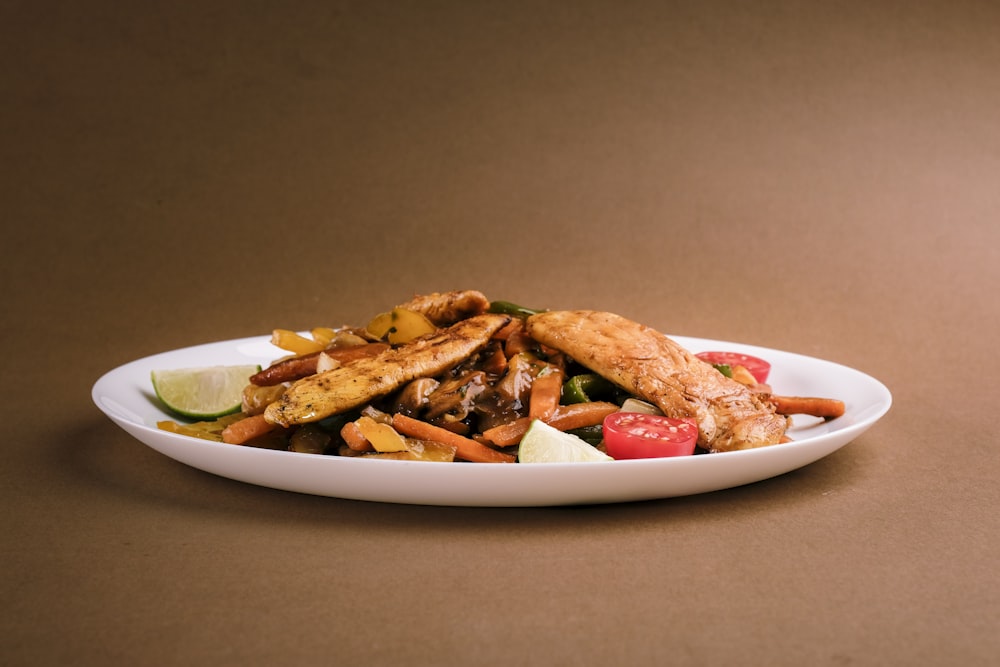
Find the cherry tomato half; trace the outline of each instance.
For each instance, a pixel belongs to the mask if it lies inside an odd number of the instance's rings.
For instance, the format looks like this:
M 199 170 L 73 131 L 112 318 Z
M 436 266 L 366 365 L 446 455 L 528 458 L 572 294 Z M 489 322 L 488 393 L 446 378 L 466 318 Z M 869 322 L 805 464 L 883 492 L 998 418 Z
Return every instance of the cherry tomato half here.
M 676 419 L 663 416 L 632 412 L 616 412 L 607 416 L 603 423 L 604 442 L 609 455 L 616 459 L 652 458 L 691 455 L 694 451 L 698 435 L 698 428 L 695 419 Z
M 752 374 L 758 383 L 762 384 L 766 383 L 771 367 L 767 361 L 756 357 L 736 352 L 710 351 L 695 354 L 700 359 L 714 365 L 743 366 Z

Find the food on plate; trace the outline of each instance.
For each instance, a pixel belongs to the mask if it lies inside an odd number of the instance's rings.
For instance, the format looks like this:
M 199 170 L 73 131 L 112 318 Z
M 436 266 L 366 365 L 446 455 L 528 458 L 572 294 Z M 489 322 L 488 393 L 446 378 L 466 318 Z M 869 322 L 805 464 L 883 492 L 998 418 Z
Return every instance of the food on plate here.
M 243 370 L 238 413 L 197 423 L 159 422 L 162 429 L 231 444 L 282 449 L 304 453 L 413 461 L 507 463 L 599 461 L 711 453 L 775 445 L 788 440 L 786 429 L 792 414 L 809 414 L 830 420 L 843 414 L 844 405 L 834 398 L 775 396 L 751 357 L 727 357 L 742 363 L 712 365 L 661 333 L 616 314 L 587 310 L 545 311 L 487 299 L 481 292 L 466 290 L 418 296 L 374 315 L 363 327 L 315 328 L 306 334 L 275 328 L 271 342 L 291 355 L 274 360 L 267 368 Z
M 411 300 L 400 305 L 399 309 L 420 313 L 434 324 L 438 326 L 448 326 L 467 318 L 487 312 L 491 304 L 488 298 L 481 292 L 474 290 L 462 290 L 443 293 L 435 293 L 427 295 L 417 295 Z
M 718 370 L 728 377 L 734 377 L 734 372 L 739 373 L 740 367 L 751 374 L 756 383 L 762 384 L 766 383 L 770 370 L 770 362 L 751 355 L 727 351 L 705 351 L 695 354 L 698 358 L 711 364 Z
M 842 400 L 818 397 L 800 397 L 772 395 L 770 399 L 778 413 L 789 415 L 800 414 L 831 419 L 843 416 L 846 407 Z
M 409 382 L 420 378 L 435 377 L 455 367 L 488 344 L 496 332 L 511 321 L 508 315 L 482 314 L 463 320 L 447 328 L 387 349 L 375 356 L 362 358 L 301 379 L 292 384 L 264 413 L 267 421 L 284 427 L 311 422 L 361 406 L 370 401 L 381 398 Z
M 697 422 L 690 418 L 677 419 L 646 412 L 633 412 L 619 411 L 606 417 L 603 426 L 603 436 L 607 451 L 616 459 L 656 458 L 689 455 L 693 453 L 697 444 L 699 432 Z
M 258 372 L 249 379 L 254 386 L 273 386 L 293 381 L 316 374 L 324 365 L 331 367 L 344 364 L 357 359 L 376 356 L 390 347 L 389 343 L 366 343 L 362 339 L 362 343 L 340 347 L 330 347 L 281 360 Z
M 558 429 L 540 420 L 534 420 L 521 440 L 518 455 L 519 462 L 524 463 L 596 462 L 613 460 L 612 457 L 588 443 L 578 436 Z
M 781 442 L 787 427 L 787 418 L 775 413 L 774 406 L 744 385 L 729 379 L 666 336 L 648 327 L 611 313 L 578 310 L 541 313 L 527 318 L 527 332 L 542 344 L 562 351 L 584 366 L 632 394 L 653 404 L 666 416 L 678 419 L 695 418 L 699 432 L 698 445 L 710 451 L 727 451 L 771 445 Z
M 514 456 L 509 453 L 502 452 L 474 439 L 466 437 L 449 429 L 407 416 L 401 413 L 396 413 L 392 418 L 391 425 L 397 430 L 414 438 L 440 443 L 454 447 L 456 456 L 466 461 L 489 463 L 507 463 L 514 462 Z
M 243 391 L 251 375 L 261 369 L 255 365 L 240 365 L 158 370 L 152 372 L 150 378 L 155 394 L 168 409 L 181 416 L 197 419 L 212 419 L 239 412 L 241 408 Z

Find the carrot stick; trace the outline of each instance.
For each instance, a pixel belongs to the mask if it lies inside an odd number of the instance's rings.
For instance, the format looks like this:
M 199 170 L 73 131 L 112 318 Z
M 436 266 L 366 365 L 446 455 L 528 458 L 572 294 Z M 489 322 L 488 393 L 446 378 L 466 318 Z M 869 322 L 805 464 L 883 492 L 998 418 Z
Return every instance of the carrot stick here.
M 344 424 L 340 432 L 342 438 L 350 449 L 358 452 L 373 451 L 374 447 L 363 434 L 359 426 L 353 421 Z
M 512 463 L 516 461 L 514 456 L 493 449 L 472 439 L 457 434 L 440 427 L 398 413 L 393 416 L 392 426 L 399 432 L 407 436 L 418 439 L 438 442 L 456 447 L 456 457 L 467 461 L 487 463 Z
M 527 417 L 523 417 L 510 422 L 493 427 L 483 431 L 482 437 L 498 446 L 503 447 L 518 444 L 530 425 L 531 419 Z
M 614 403 L 599 401 L 588 402 L 569 405 L 559 406 L 547 423 L 556 428 L 563 431 L 601 424 L 606 416 L 620 409 Z
M 770 399 L 774 406 L 777 413 L 783 415 L 801 414 L 829 419 L 842 416 L 845 411 L 845 404 L 841 401 L 835 399 L 811 397 L 793 397 L 772 395 Z
M 496 340 L 503 341 L 507 341 L 510 336 L 516 332 L 524 331 L 524 320 L 517 318 L 512 318 L 510 322 L 495 333 L 493 337 Z
M 618 406 L 609 402 L 596 401 L 567 405 L 559 405 L 548 419 L 543 421 L 556 428 L 563 431 L 600 424 L 606 416 L 618 410 Z M 482 433 L 483 437 L 499 446 L 510 446 L 518 443 L 531 424 L 532 418 L 525 417 L 488 429 Z
M 529 404 L 529 418 L 534 419 L 539 419 L 546 421 L 553 415 L 560 402 L 562 386 L 562 374 L 557 371 L 538 376 L 534 379 L 531 386 Z
M 266 421 L 263 414 L 259 414 L 244 418 L 229 425 L 221 432 L 223 443 L 242 445 L 249 441 L 267 434 L 281 427 Z
M 531 351 L 534 344 L 534 341 L 523 328 L 513 331 L 508 337 L 505 342 L 504 351 L 508 359 L 513 357 L 518 354 Z
M 482 370 L 489 374 L 499 376 L 503 375 L 507 368 L 508 360 L 501 345 L 496 345 L 494 352 L 482 363 Z

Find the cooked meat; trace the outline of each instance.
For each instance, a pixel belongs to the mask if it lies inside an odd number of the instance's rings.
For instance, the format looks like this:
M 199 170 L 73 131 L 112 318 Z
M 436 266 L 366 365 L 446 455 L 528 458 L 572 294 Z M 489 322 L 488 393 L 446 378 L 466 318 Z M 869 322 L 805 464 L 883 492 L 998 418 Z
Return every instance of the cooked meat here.
M 648 327 L 611 313 L 581 310 L 577 311 L 552 311 L 531 316 L 527 321 L 528 332 L 538 341 L 561 352 L 629 392 L 654 404 L 666 415 L 674 418 L 693 417 L 699 422 L 699 446 L 714 452 L 746 449 L 775 444 L 782 440 L 787 424 L 786 418 L 776 414 L 772 406 L 740 384 L 729 379 L 666 336 Z
M 264 413 L 267 421 L 284 426 L 312 422 L 362 405 L 374 399 L 384 396 L 417 378 L 435 376 L 453 367 L 488 344 L 493 335 L 510 321 L 506 315 L 484 314 L 467 319 L 436 333 L 387 350 L 375 356 L 357 359 L 335 369 L 301 379 L 291 385 L 280 399 L 271 404 Z
M 471 290 L 465 290 L 416 296 L 398 307 L 422 313 L 436 326 L 448 326 L 466 318 L 485 313 L 489 307 L 490 303 L 487 297 L 479 291 Z
M 255 385 L 262 386 L 272 386 L 287 382 L 291 382 L 316 373 L 320 356 L 324 354 L 341 364 L 366 356 L 373 356 L 389 348 L 388 343 L 368 343 L 349 347 L 334 348 L 280 360 L 250 377 L 250 382 Z

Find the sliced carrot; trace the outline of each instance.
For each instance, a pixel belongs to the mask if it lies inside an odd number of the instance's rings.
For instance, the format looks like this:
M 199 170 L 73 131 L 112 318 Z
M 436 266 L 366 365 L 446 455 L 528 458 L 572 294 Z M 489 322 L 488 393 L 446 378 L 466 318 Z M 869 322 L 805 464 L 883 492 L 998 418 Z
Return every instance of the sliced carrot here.
M 353 420 L 344 424 L 340 432 L 341 437 L 350 449 L 357 452 L 374 451 L 374 447 L 363 434 L 360 428 Z
M 393 416 L 393 427 L 402 434 L 416 439 L 433 441 L 456 447 L 456 457 L 467 461 L 487 463 L 512 463 L 516 461 L 514 456 L 493 449 L 470 438 L 456 434 L 446 429 L 398 413 Z
M 513 333 L 524 330 L 524 321 L 519 318 L 512 318 L 510 322 L 499 330 L 493 336 L 494 340 L 506 341 Z
M 229 444 L 237 444 L 242 445 L 249 441 L 267 434 L 281 427 L 266 421 L 263 414 L 259 414 L 244 418 L 229 425 L 222 432 L 222 441 Z
M 524 352 L 532 352 L 536 343 L 523 327 L 513 331 L 508 337 L 505 342 L 504 351 L 508 359 Z
M 503 375 L 507 368 L 508 360 L 501 345 L 496 345 L 494 351 L 484 361 L 482 365 L 482 370 L 488 374 L 498 376 Z
M 518 444 L 530 425 L 531 419 L 527 417 L 523 417 L 510 422 L 493 427 L 482 432 L 482 437 L 500 447 L 504 447 Z
M 563 431 L 601 424 L 606 416 L 620 409 L 615 403 L 600 401 L 588 402 L 559 406 L 547 423 L 556 428 Z
M 537 376 L 532 382 L 529 401 L 529 418 L 547 421 L 552 416 L 559 405 L 562 387 L 562 373 L 554 371 Z
M 567 405 L 561 405 L 557 407 L 549 418 L 543 421 L 556 428 L 563 431 L 601 424 L 606 416 L 618 410 L 618 406 L 609 402 L 596 401 Z M 525 417 L 488 429 L 482 433 L 483 437 L 498 446 L 504 447 L 518 444 L 533 420 L 529 417 Z
M 789 415 L 800 414 L 830 419 L 842 416 L 845 411 L 845 404 L 841 401 L 835 399 L 812 397 L 794 397 L 773 395 L 769 398 L 774 405 L 777 413 L 783 415 Z

